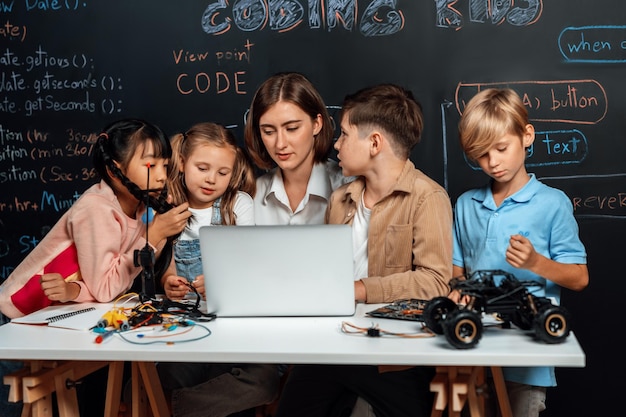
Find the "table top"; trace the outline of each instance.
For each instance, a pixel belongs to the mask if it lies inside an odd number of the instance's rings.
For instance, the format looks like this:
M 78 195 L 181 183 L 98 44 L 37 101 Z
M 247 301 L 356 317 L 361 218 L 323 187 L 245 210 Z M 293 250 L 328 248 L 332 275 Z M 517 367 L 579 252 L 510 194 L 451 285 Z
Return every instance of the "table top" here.
M 457 349 L 448 344 L 443 335 L 424 338 L 406 338 L 395 336 L 371 337 L 361 334 L 346 334 L 340 329 L 343 321 L 366 328 L 376 324 L 382 329 L 391 332 L 422 333 L 421 323 L 401 320 L 370 318 L 365 313 L 382 305 L 358 304 L 355 315 L 348 317 L 220 318 L 193 328 L 186 333 L 171 337 L 164 331 L 144 328 L 113 335 L 100 344 L 95 343 L 95 334 L 91 332 L 12 323 L 0 327 L 0 358 L 30 360 L 38 359 L 57 360 L 216 362 L 243 363 L 247 362 L 298 364 L 305 363 L 465 366 L 534 366 L 585 367 L 586 356 L 572 331 L 564 343 L 548 344 L 533 339 L 532 334 L 515 328 L 485 327 L 480 343 L 471 349 Z

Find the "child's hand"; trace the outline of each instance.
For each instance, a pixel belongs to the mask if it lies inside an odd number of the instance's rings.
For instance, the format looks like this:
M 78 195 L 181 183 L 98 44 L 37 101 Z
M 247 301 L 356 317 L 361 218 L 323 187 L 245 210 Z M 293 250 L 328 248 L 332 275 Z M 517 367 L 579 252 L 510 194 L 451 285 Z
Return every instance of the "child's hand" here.
M 537 260 L 538 255 L 529 239 L 521 235 L 517 234 L 510 237 L 509 245 L 506 252 L 506 259 L 508 263 L 517 268 L 524 269 L 530 269 L 533 267 Z
M 464 295 L 462 296 L 460 291 L 458 290 L 451 290 L 449 294 L 448 293 L 448 298 L 449 298 L 457 304 L 461 304 L 466 305 L 470 302 L 470 296 L 468 295 Z
M 191 284 L 202 297 L 203 299 L 207 298 L 205 296 L 205 294 L 204 275 L 198 275 L 194 281 Z
M 77 283 L 71 282 L 66 282 L 62 276 L 58 273 L 49 273 L 42 275 L 40 280 L 42 289 L 44 293 L 51 301 L 55 301 L 63 303 L 76 299 L 80 292 L 80 287 Z
M 182 277 L 175 275 L 169 275 L 164 278 L 163 284 L 166 297 L 171 300 L 179 300 L 184 298 L 186 294 L 190 291 L 186 279 Z
M 162 214 L 155 215 L 153 223 L 150 226 L 150 232 L 149 237 L 151 242 L 156 247 L 160 241 L 170 236 L 174 236 L 178 234 L 183 230 L 192 214 L 188 209 L 188 203 L 183 203 Z

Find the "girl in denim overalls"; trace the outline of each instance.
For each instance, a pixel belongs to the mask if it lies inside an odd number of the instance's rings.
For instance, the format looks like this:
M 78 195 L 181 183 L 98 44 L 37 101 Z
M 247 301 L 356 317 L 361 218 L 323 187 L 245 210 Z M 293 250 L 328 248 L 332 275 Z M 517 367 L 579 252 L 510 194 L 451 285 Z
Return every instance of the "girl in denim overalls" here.
M 256 186 L 253 168 L 244 150 L 239 147 L 233 134 L 221 125 L 213 123 L 201 123 L 194 126 L 185 133 L 177 135 L 172 139 L 173 153 L 170 186 L 172 196 L 175 202 L 188 202 L 192 217 L 174 246 L 174 262 L 163 279 L 165 294 L 170 299 L 182 299 L 188 291 L 187 282 L 191 283 L 200 294 L 204 295 L 204 281 L 200 257 L 199 230 L 202 225 L 254 225 L 254 197 Z M 158 363 L 159 374 L 165 392 L 171 396 L 172 412 L 174 417 L 211 416 L 215 417 L 231 415 L 273 401 L 278 390 L 279 375 L 275 365 L 248 364 L 176 363 Z
M 188 202 L 192 217 L 174 247 L 174 254 L 176 273 L 166 274 L 163 279 L 165 294 L 171 299 L 180 299 L 188 292 L 187 282 L 191 282 L 202 295 L 204 290 L 199 242 L 199 230 L 201 226 L 212 225 L 254 225 L 254 211 L 253 198 L 256 188 L 253 168 L 244 150 L 238 145 L 232 132 L 219 124 L 206 122 L 197 124 L 187 131 L 172 138 L 173 157 L 169 184 L 173 200 L 177 202 Z

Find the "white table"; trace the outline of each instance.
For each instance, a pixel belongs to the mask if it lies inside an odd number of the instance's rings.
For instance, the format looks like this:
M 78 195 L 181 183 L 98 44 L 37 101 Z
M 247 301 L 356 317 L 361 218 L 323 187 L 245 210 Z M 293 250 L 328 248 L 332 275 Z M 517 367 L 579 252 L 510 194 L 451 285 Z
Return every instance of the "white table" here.
M 585 367 L 585 356 L 573 332 L 564 343 L 551 345 L 536 341 L 527 333 L 516 329 L 486 328 L 482 338 L 475 348 L 461 351 L 449 345 L 443 336 L 413 339 L 387 336 L 378 338 L 341 333 L 341 321 L 347 321 L 359 327 L 368 327 L 376 322 L 382 329 L 395 332 L 420 332 L 421 323 L 398 320 L 368 318 L 364 313 L 380 306 L 359 304 L 354 317 L 258 318 L 219 318 L 204 325 L 213 333 L 204 339 L 188 343 L 160 344 L 138 346 L 127 342 L 115 335 L 101 344 L 94 344 L 94 334 L 85 332 L 11 323 L 0 327 L 0 359 L 74 361 L 115 363 L 118 368 L 125 361 L 133 362 L 134 368 L 146 382 L 155 376 L 154 362 L 163 361 L 196 362 L 316 364 L 428 365 L 442 367 L 491 367 L 494 371 L 503 366 L 532 366 Z M 164 406 L 161 388 L 147 386 L 148 396 L 153 409 Z M 120 375 L 110 375 L 112 386 Z M 113 398 L 113 406 L 120 404 Z

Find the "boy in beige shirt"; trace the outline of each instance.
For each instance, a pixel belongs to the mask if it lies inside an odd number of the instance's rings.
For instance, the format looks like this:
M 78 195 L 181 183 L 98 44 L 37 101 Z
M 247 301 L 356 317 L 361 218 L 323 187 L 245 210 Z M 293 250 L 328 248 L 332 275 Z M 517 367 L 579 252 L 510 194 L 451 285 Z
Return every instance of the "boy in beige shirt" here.
M 412 148 L 419 142 L 423 126 L 421 107 L 409 92 L 397 86 L 386 84 L 364 89 L 346 97 L 342 108 L 341 135 L 335 145 L 344 176 L 358 176 L 356 180 L 337 189 L 331 196 L 326 215 L 326 223 L 351 224 L 353 231 L 355 274 L 355 297 L 358 302 L 380 303 L 409 298 L 427 299 L 449 294 L 448 282 L 452 274 L 452 211 L 449 197 L 442 187 L 416 168 L 409 158 Z M 429 367 L 405 367 L 382 373 L 378 366 L 350 366 L 302 365 L 293 367 L 284 389 L 276 417 L 291 416 L 348 416 L 358 397 L 368 401 L 377 417 L 417 417 L 430 415 L 433 397 L 428 388 L 435 371 Z

